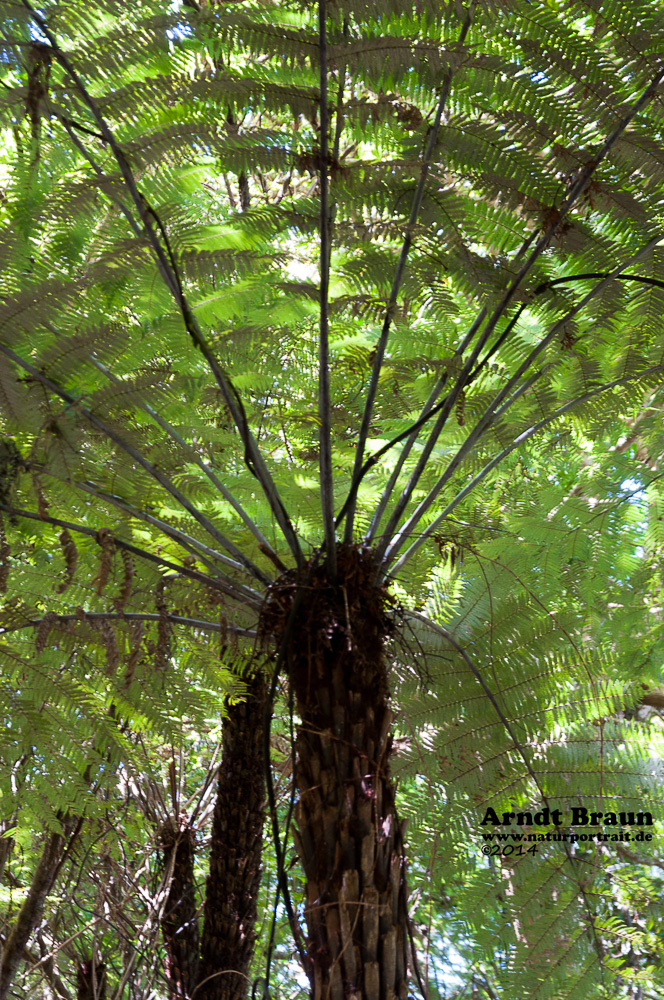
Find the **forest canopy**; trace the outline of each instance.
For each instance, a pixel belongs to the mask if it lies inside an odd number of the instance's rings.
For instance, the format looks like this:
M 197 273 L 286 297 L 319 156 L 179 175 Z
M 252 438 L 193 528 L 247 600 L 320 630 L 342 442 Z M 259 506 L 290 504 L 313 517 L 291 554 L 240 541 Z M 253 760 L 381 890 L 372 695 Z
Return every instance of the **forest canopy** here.
M 663 998 L 662 671 L 664 276 L 664 10 L 650 0 L 384 0 L 136 1 L 0 1 L 0 428 L 0 1000 L 265 1000 L 309 994 L 314 1000 Z

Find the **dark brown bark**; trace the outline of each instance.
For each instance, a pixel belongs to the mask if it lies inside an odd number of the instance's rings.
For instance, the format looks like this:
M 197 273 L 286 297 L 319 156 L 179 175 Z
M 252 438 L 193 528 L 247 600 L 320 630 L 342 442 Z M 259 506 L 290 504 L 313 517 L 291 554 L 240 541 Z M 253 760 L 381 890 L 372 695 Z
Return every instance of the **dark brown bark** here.
M 91 957 L 79 962 L 77 969 L 77 1000 L 106 1000 L 106 989 L 107 979 L 105 966 Z
M 221 764 L 213 819 L 209 875 L 207 879 L 199 983 L 195 1000 L 245 1000 L 249 983 L 248 976 L 256 938 L 257 902 L 259 886 L 263 827 L 265 815 L 265 764 L 263 743 L 266 691 L 264 678 L 259 673 L 249 681 L 246 701 L 233 706 L 223 723 Z
M 313 1000 L 342 1000 L 346 997 L 386 1000 L 407 996 L 407 902 L 402 834 L 396 812 L 394 788 L 389 769 L 391 712 L 388 707 L 387 672 L 384 649 L 389 632 L 385 593 L 373 584 L 374 567 L 369 549 L 344 544 L 338 548 L 337 584 L 329 585 L 324 564 L 312 570 L 296 616 L 289 649 L 289 673 L 302 723 L 297 739 L 296 780 L 299 797 L 296 809 L 296 845 L 305 874 L 308 970 Z M 276 588 L 264 616 L 264 629 L 276 637 L 282 633 L 297 583 L 287 576 Z
M 5 942 L 0 961 L 0 1000 L 5 1000 L 22 958 L 28 941 L 41 917 L 46 899 L 57 874 L 65 843 L 65 837 L 70 830 L 70 825 L 66 825 L 65 836 L 59 833 L 49 833 L 28 892 Z
M 172 866 L 172 878 L 161 922 L 161 927 L 166 950 L 166 970 L 171 1000 L 187 1000 L 192 994 L 196 983 L 199 958 L 199 935 L 194 883 L 195 835 L 185 815 L 181 815 L 178 822 L 171 816 L 162 826 L 160 832 L 161 845 L 164 851 L 166 871 Z

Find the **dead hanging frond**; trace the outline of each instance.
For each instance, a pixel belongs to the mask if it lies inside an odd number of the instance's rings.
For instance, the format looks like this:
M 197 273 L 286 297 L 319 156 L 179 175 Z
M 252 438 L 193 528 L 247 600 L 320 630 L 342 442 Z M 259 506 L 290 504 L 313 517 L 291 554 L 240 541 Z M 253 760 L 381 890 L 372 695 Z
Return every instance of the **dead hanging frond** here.
M 99 623 L 98 628 L 105 646 L 106 658 L 106 676 L 114 676 L 117 671 L 119 664 L 119 653 L 116 634 L 112 625 L 108 620 L 104 619 Z
M 127 691 L 133 682 L 136 668 L 141 655 L 144 632 L 144 623 L 140 621 L 134 624 L 131 631 L 132 636 L 132 640 L 123 681 L 123 691 Z
M 122 612 L 128 601 L 131 595 L 133 586 L 133 578 L 135 574 L 135 565 L 132 557 L 130 553 L 123 549 L 120 552 L 123 564 L 123 580 L 119 594 L 113 600 L 113 604 L 118 612 Z
M 109 528 L 101 528 L 97 534 L 97 540 L 102 550 L 99 568 L 98 572 L 93 582 L 96 584 L 96 592 L 98 596 L 102 595 L 109 578 L 112 565 L 115 548 L 113 535 Z
M 57 588 L 57 593 L 61 594 L 65 592 L 73 581 L 78 560 L 78 551 L 74 542 L 67 528 L 64 528 L 60 534 L 59 539 L 65 561 L 65 577 L 63 581 Z
M 157 642 L 154 651 L 154 670 L 163 671 L 167 667 L 171 652 L 171 630 L 165 598 L 166 579 L 162 578 L 158 583 L 155 593 L 155 605 L 159 618 L 157 626 Z
M 0 513 L 0 593 L 6 593 L 8 582 L 10 565 L 9 560 L 11 553 L 10 546 L 6 536 L 4 525 L 4 520 Z
M 32 474 L 32 479 L 36 497 L 38 511 L 40 518 L 45 519 L 48 517 L 49 504 L 44 491 L 41 479 L 38 473 L 34 472 Z
M 57 625 L 59 621 L 57 614 L 53 612 L 48 612 L 41 620 L 37 629 L 35 640 L 35 648 L 37 653 L 42 653 L 46 647 L 49 635 L 53 627 Z

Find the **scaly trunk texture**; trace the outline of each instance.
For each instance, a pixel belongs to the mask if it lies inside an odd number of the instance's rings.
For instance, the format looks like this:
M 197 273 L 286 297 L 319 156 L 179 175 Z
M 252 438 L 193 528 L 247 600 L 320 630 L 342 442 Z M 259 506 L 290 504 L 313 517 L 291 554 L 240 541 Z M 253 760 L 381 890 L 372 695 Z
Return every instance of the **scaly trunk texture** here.
M 103 964 L 95 963 L 91 957 L 80 962 L 77 969 L 77 1000 L 106 1000 L 106 970 Z
M 264 678 L 258 672 L 248 683 L 247 699 L 242 703 L 234 705 L 223 722 L 222 741 L 222 761 L 218 778 L 218 788 L 213 817 L 209 873 L 206 885 L 203 933 L 196 1000 L 245 1000 L 249 983 L 248 975 L 256 938 L 257 902 L 259 888 L 263 829 L 265 814 L 265 764 L 263 743 L 266 691 Z
M 191 828 L 185 815 L 181 815 L 178 822 L 170 816 L 159 831 L 167 871 L 172 866 L 172 878 L 161 922 L 161 927 L 166 950 L 166 972 L 168 980 L 170 1000 L 189 1000 L 196 985 L 199 960 L 199 934 L 194 883 L 195 831 Z
M 330 585 L 324 565 L 316 566 L 305 582 L 306 591 L 296 614 L 287 660 L 301 723 L 297 739 L 295 780 L 299 795 L 296 810 L 296 846 L 305 874 L 308 972 L 313 1000 L 390 1000 L 407 996 L 408 916 L 402 834 L 395 809 L 395 794 L 389 766 L 391 713 L 387 705 L 387 670 L 384 648 L 390 629 L 384 591 L 372 583 L 375 570 L 369 548 L 343 544 L 338 550 L 337 583 Z M 298 583 L 290 573 L 277 584 L 264 614 L 263 630 L 276 637 L 282 634 Z

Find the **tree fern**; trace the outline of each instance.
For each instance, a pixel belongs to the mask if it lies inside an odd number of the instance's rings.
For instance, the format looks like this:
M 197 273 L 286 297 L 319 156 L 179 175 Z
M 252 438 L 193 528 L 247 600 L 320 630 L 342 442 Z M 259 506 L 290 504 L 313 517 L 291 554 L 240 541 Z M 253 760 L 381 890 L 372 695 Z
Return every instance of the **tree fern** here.
M 639 864 L 612 844 L 544 842 L 536 854 L 493 858 L 476 853 L 485 808 L 529 811 L 607 801 L 662 811 L 654 779 L 660 731 L 631 717 L 643 693 L 659 684 L 658 629 L 642 610 L 659 602 L 659 384 L 661 380 L 661 70 L 656 49 L 662 16 L 653 5 L 501 3 L 319 6 L 314 11 L 283 3 L 233 9 L 195 3 L 165 11 L 147 0 L 135 6 L 3 4 L 3 300 L 0 304 L 0 397 L 9 438 L 1 469 L 4 707 L 9 717 L 5 784 L 17 833 L 45 825 L 59 844 L 64 878 L 78 850 L 93 850 L 94 824 L 119 814 L 118 770 L 137 802 L 144 769 L 154 789 L 167 775 L 153 760 L 160 740 L 176 747 L 241 691 L 218 651 L 234 640 L 242 659 L 259 638 L 274 655 L 271 701 L 283 672 L 301 724 L 294 763 L 296 839 L 304 876 L 288 881 L 278 827 L 294 811 L 271 796 L 278 884 L 313 995 L 388 997 L 427 977 L 408 940 L 421 935 L 434 972 L 447 940 L 465 957 L 469 985 L 514 996 L 601 996 L 609 981 L 619 995 L 659 979 L 657 943 L 640 923 Z M 113 996 L 148 995 L 155 975 L 151 958 L 174 879 L 175 853 L 155 889 L 117 907 L 126 943 L 104 941 Z M 98 961 L 86 930 L 84 950 L 64 962 L 70 986 Z M 406 906 L 402 813 L 411 815 L 412 912 Z M 156 851 L 153 809 L 150 830 L 136 817 L 132 853 Z M 397 803 L 389 767 L 389 718 L 399 710 L 393 767 L 405 792 Z M 194 991 L 168 964 L 159 992 Z M 55 951 L 60 918 L 55 904 L 46 917 Z M 376 626 L 376 678 L 365 645 Z M 86 821 L 66 847 L 70 816 Z M 658 861 L 657 844 L 647 842 L 639 857 Z M 495 932 L 501 941 L 495 964 L 487 959 Z M 125 859 L 125 885 L 142 882 Z M 98 891 L 110 901 L 117 873 Z M 372 885 L 371 850 L 383 875 Z

